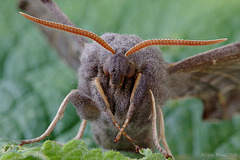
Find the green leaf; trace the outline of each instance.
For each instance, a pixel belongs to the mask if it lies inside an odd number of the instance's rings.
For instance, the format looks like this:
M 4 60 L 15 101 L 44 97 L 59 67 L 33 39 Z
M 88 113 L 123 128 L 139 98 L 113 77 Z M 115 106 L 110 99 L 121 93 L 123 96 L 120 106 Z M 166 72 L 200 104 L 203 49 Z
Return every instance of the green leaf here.
M 141 151 L 140 149 L 140 154 L 146 155 L 145 156 L 145 157 L 141 159 L 144 160 L 160 160 L 160 159 L 164 160 L 166 158 L 160 153 L 155 153 L 154 155 L 150 149 L 142 149 Z M 173 158 L 167 158 L 170 160 Z
M 46 141 L 40 148 L 38 143 L 35 144 L 23 146 L 19 146 L 17 142 L 13 142 L 8 140 L 0 139 L 0 144 L 1 149 L 0 154 L 0 160 L 4 160 L 17 159 L 17 160 L 36 159 L 46 160 L 47 159 L 51 160 L 70 159 L 81 159 L 86 160 L 90 159 L 99 160 L 113 160 L 111 159 L 118 160 L 130 160 L 131 158 L 124 156 L 119 152 L 115 151 L 108 151 L 104 153 L 101 149 L 88 149 L 86 145 L 83 141 L 77 140 L 72 140 L 62 146 L 53 141 Z M 159 153 L 153 154 L 152 153 L 149 149 L 146 149 L 141 152 L 145 157 L 141 159 L 147 160 L 145 159 L 155 159 L 162 160 L 164 159 L 163 155 Z
M 104 159 L 104 157 L 103 153 L 101 149 L 94 149 L 90 150 L 86 153 L 84 154 L 84 158 L 82 158 L 88 160 L 89 159 L 93 159 L 97 160 L 100 159 L 98 160 Z
M 63 157 L 64 159 L 68 159 L 72 157 L 72 156 L 75 157 L 83 157 L 86 152 L 88 152 L 88 149 L 86 145 L 83 141 L 75 140 L 71 140 L 71 141 L 67 143 L 62 147 Z
M 144 157 L 143 160 L 161 160 L 159 159 L 164 160 L 165 160 L 165 158 L 162 154 L 158 153 L 154 154 L 150 156 Z M 172 158 L 168 158 L 169 160 Z
M 55 143 L 55 142 L 50 141 L 46 141 L 43 145 L 41 150 L 44 155 L 52 159 L 61 159 L 62 156 L 61 147 L 60 145 Z
M 114 151 L 107 151 L 109 152 L 105 152 L 104 155 L 104 159 L 109 160 L 115 159 L 116 160 L 127 160 L 130 158 L 124 157 L 121 153 Z
M 140 154 L 142 154 L 146 156 L 151 156 L 153 154 L 151 150 L 149 149 L 141 149 L 140 152 Z

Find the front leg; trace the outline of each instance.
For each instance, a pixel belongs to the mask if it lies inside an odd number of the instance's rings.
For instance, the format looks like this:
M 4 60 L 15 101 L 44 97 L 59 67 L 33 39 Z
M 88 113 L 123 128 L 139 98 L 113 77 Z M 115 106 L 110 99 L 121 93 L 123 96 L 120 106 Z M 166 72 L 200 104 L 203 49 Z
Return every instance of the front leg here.
M 135 81 L 134 84 L 130 99 L 130 105 L 127 114 L 126 119 L 120 131 L 117 135 L 115 141 L 116 142 L 118 142 L 120 138 L 123 131 L 124 131 L 128 124 L 131 118 L 134 117 L 133 119 L 138 119 L 139 124 L 140 123 L 142 122 L 146 123 L 146 117 L 148 118 L 151 113 L 150 109 L 147 109 L 146 106 L 148 106 L 150 102 L 150 98 L 148 94 L 148 90 L 150 86 L 148 84 L 148 75 L 143 73 L 138 73 Z M 135 107 L 137 107 L 137 110 L 135 110 Z M 148 101 L 149 99 L 149 103 Z M 142 117 L 143 116 L 145 117 Z
M 97 92 L 99 95 L 100 101 L 103 100 L 104 104 L 105 105 L 100 105 L 100 106 L 102 110 L 102 111 L 106 113 L 109 119 L 115 127 L 119 130 L 121 129 L 116 119 L 112 113 L 110 109 L 110 105 L 107 99 L 102 87 L 98 78 L 97 76 L 93 81 L 93 84 L 94 82 L 96 88 L 95 88 Z M 140 148 L 132 142 L 134 141 L 124 132 L 122 132 L 124 136 L 128 139 L 128 141 L 134 145 L 137 151 Z
M 56 125 L 58 121 L 62 118 L 68 103 L 69 103 L 70 99 L 70 97 L 74 95 L 77 91 L 78 90 L 72 90 L 65 98 L 61 104 L 55 117 L 47 129 L 42 135 L 38 137 L 33 139 L 23 140 L 21 141 L 20 146 L 24 145 L 25 144 L 34 143 L 42 140 L 48 136 L 52 132 Z
M 93 120 L 98 118 L 100 116 L 100 112 L 97 106 L 97 103 L 90 97 L 83 93 L 78 90 L 77 89 L 69 98 L 70 102 L 74 105 L 81 119 L 89 120 Z
M 135 95 L 136 89 L 139 85 L 139 84 L 141 77 L 142 74 L 140 73 L 139 72 L 135 81 L 133 89 L 131 95 L 130 100 L 130 104 L 127 114 L 126 119 L 122 127 L 116 137 L 114 142 L 118 142 L 123 132 L 127 126 L 133 114 L 135 107 L 135 103 L 134 105 L 133 99 Z
M 78 90 L 72 90 L 65 98 L 61 104 L 55 117 L 45 132 L 40 136 L 36 138 L 27 140 L 22 140 L 20 145 L 28 144 L 30 143 L 34 143 L 42 140 L 48 136 L 53 130 L 60 119 L 63 118 L 63 115 L 68 103 L 71 102 L 72 102 L 77 109 L 78 112 L 81 118 L 83 119 L 82 124 L 80 128 L 80 130 L 77 136 L 76 135 L 77 140 L 80 136 L 81 137 L 87 122 L 85 119 L 93 119 L 97 118 L 100 114 L 99 110 L 97 108 L 94 104 L 94 101 L 90 99 L 90 98 L 83 94 Z

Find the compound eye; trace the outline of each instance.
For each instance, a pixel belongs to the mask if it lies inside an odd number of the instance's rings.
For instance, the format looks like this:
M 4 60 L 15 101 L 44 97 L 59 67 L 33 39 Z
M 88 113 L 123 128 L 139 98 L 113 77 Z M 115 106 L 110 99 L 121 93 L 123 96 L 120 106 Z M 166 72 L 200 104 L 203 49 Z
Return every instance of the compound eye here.
M 130 78 L 132 78 L 135 74 L 136 69 L 134 65 L 131 63 L 129 63 L 129 64 L 126 76 L 125 77 L 129 79 Z
M 103 66 L 103 71 L 106 76 L 110 76 L 107 65 L 105 63 Z

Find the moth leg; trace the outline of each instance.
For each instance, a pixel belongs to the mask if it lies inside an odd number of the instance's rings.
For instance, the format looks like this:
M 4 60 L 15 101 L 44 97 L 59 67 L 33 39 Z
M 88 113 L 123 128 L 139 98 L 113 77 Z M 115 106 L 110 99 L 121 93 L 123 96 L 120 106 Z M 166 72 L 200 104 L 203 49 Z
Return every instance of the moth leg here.
M 98 109 L 96 101 L 95 101 L 90 97 L 82 92 L 80 92 L 79 90 L 73 94 L 69 97 L 70 102 L 73 104 L 76 109 L 78 114 L 81 120 L 82 119 L 89 120 L 93 120 L 97 119 L 100 115 L 100 110 Z
M 87 122 L 87 120 L 83 119 L 82 120 L 79 130 L 77 134 L 74 138 L 75 139 L 81 139 L 82 136 L 84 132 Z
M 174 157 L 170 154 L 172 153 L 167 153 L 160 145 L 158 139 L 157 133 L 156 120 L 157 119 L 156 108 L 154 96 L 151 90 L 149 90 L 151 95 L 152 105 L 152 128 L 153 140 L 155 144 L 155 145 L 160 152 L 167 158 L 169 157 L 172 158 Z
M 135 106 L 132 101 L 132 100 L 134 97 L 135 92 L 137 87 L 138 87 L 140 79 L 142 74 L 140 73 L 138 73 L 137 77 L 134 84 L 133 90 L 131 94 L 130 100 L 130 104 L 126 118 L 126 119 L 122 127 L 116 137 L 115 142 L 118 142 L 122 134 L 129 122 L 133 114 Z
M 94 80 L 94 82 L 97 88 L 97 90 L 100 94 L 100 95 L 102 98 L 106 106 L 105 108 L 104 106 L 104 110 L 110 118 L 111 121 L 115 127 L 119 130 L 121 129 L 118 123 L 117 122 L 116 118 L 115 118 L 110 109 L 110 105 L 105 95 L 100 83 L 99 79 L 96 77 Z M 136 149 L 139 148 L 138 146 L 134 144 L 132 139 L 124 132 L 123 131 L 123 135 L 128 139 L 128 141 L 134 145 Z
M 158 114 L 159 124 L 159 142 L 161 142 L 163 146 L 170 155 L 172 155 L 172 154 L 168 145 L 167 140 L 166 142 L 165 132 L 164 121 L 164 117 L 161 109 L 159 105 L 158 108 L 158 112 L 157 116 Z
M 42 140 L 48 136 L 52 131 L 55 127 L 57 123 L 59 120 L 59 119 L 63 118 L 63 115 L 67 105 L 69 102 L 69 97 L 70 97 L 78 91 L 76 90 L 72 90 L 64 99 L 60 106 L 56 115 L 51 123 L 45 132 L 40 136 L 36 138 L 27 140 L 22 140 L 20 146 L 21 144 L 21 146 L 25 144 L 34 143 Z

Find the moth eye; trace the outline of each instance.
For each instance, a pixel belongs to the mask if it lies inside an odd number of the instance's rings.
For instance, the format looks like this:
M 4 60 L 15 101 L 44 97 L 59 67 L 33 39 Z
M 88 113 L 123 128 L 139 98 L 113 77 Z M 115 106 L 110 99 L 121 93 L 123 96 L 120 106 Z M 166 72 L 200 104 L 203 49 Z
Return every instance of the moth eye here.
M 103 65 L 103 71 L 106 76 L 110 76 L 108 69 L 109 68 L 105 65 Z
M 131 62 L 128 67 L 127 74 L 126 73 L 126 78 L 132 78 L 135 74 L 136 67 L 135 69 L 135 67 Z

